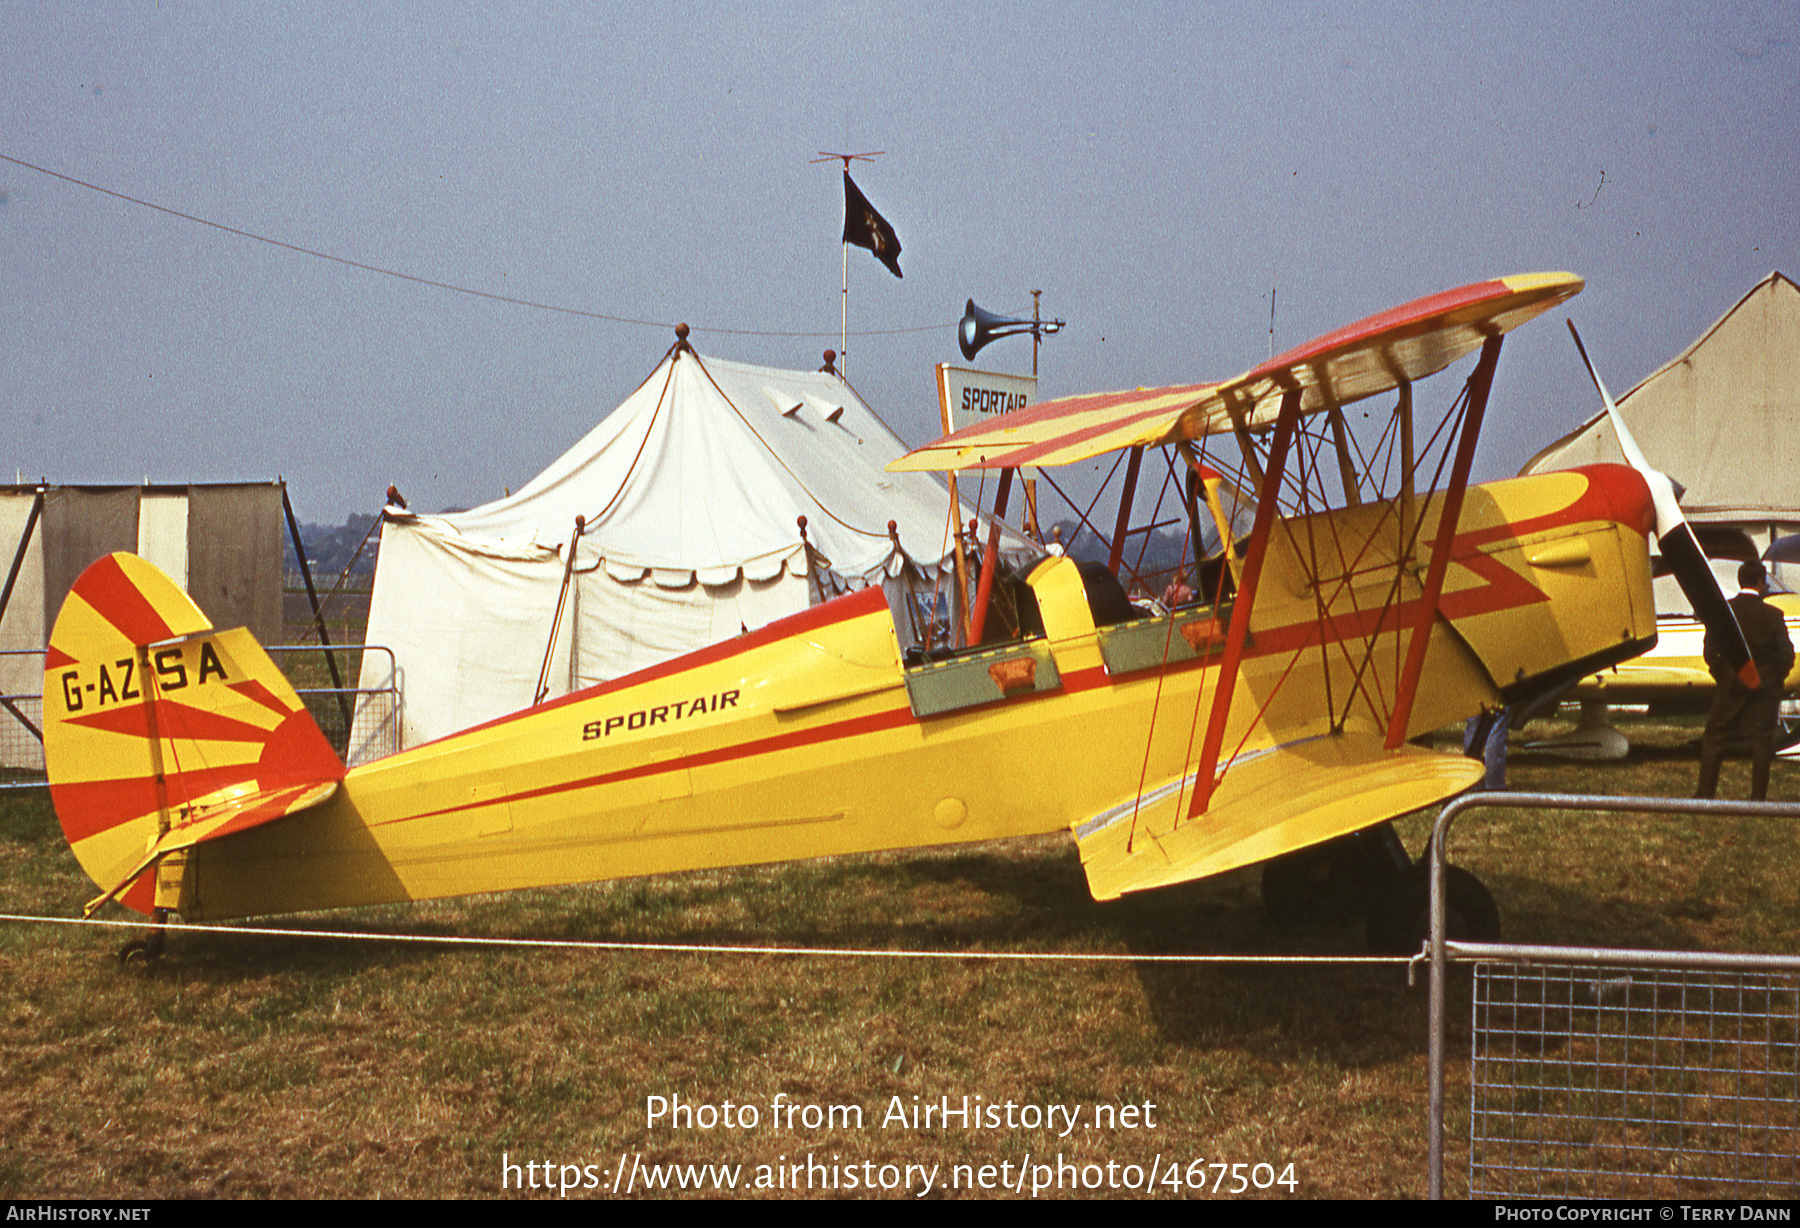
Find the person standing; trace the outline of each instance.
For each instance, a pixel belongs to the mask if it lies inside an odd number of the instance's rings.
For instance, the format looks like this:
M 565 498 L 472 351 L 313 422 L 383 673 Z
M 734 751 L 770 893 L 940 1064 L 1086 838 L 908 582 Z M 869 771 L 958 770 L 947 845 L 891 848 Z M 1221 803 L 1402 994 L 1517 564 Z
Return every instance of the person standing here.
M 1715 798 L 1719 774 L 1727 746 L 1735 733 L 1748 737 L 1752 750 L 1751 800 L 1765 800 L 1774 753 L 1774 737 L 1784 686 L 1796 655 L 1781 612 L 1763 599 L 1767 573 L 1761 563 L 1752 559 L 1740 565 L 1738 576 L 1741 591 L 1729 601 L 1750 651 L 1761 683 L 1756 689 L 1747 688 L 1723 660 L 1709 628 L 1704 655 L 1718 685 L 1702 738 L 1697 798 Z

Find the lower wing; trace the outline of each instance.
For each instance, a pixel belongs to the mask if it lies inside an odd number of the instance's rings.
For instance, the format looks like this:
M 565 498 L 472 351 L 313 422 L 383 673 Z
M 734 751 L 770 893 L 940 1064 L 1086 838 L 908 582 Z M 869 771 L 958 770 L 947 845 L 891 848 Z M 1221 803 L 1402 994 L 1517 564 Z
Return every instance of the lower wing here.
M 1091 893 L 1098 899 L 1200 879 L 1304 848 L 1444 800 L 1480 780 L 1485 769 L 1480 762 L 1409 746 L 1387 751 L 1378 733 L 1321 735 L 1241 755 L 1229 765 L 1204 815 L 1184 817 L 1195 779 L 1192 772 L 1074 826 Z

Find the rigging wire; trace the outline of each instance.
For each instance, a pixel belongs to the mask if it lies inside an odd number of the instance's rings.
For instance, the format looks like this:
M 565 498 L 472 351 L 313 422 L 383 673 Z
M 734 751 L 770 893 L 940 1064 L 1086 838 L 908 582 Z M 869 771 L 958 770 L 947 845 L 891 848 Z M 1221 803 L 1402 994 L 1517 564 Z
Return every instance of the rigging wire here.
M 95 192 L 232 235 L 365 271 L 457 293 L 513 305 L 620 324 L 667 329 L 674 327 L 674 322 L 627 317 L 515 297 L 441 281 L 362 262 L 244 230 L 114 190 L 1 153 L 0 160 Z M 836 330 L 765 330 L 735 329 L 694 324 L 691 329 L 719 335 L 802 338 L 831 338 L 840 335 Z M 902 328 L 858 331 L 849 335 L 862 337 L 887 336 L 933 331 L 955 327 L 955 321 Z
M 599 952 L 812 957 L 839 957 L 902 960 L 984 960 L 1006 962 L 1051 962 L 1201 964 L 1368 964 L 1409 965 L 1418 957 L 1378 955 L 1184 954 L 1095 951 L 1015 951 L 822 947 L 620 941 L 589 939 L 514 938 L 470 935 L 309 929 L 305 928 L 165 922 L 156 927 L 172 933 L 212 934 L 232 937 L 254 936 L 492 948 L 527 948 Z M 0 923 L 143 929 L 145 920 L 78 919 L 28 914 L 0 913 Z

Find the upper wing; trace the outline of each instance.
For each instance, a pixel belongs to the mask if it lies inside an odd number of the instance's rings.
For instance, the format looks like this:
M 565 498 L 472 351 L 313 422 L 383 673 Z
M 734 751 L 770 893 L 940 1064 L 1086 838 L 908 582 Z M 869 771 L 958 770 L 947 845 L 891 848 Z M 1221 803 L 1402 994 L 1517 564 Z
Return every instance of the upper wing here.
M 1159 445 L 1230 431 L 1236 414 L 1250 428 L 1272 424 L 1285 391 L 1299 389 L 1303 414 L 1347 404 L 1431 375 L 1480 347 L 1487 337 L 1503 334 L 1580 292 L 1584 280 L 1567 272 L 1522 275 L 1471 284 L 1393 308 L 1310 341 L 1226 382 L 1093 394 L 1054 400 L 962 430 L 916 450 L 887 467 L 893 471 L 1062 465 L 1126 447 Z

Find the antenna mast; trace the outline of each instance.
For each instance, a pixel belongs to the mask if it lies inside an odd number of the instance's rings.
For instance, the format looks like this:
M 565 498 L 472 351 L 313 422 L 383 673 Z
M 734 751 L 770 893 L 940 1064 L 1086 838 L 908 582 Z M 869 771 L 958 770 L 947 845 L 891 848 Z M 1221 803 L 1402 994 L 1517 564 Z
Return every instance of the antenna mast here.
M 1271 302 L 1271 310 L 1269 332 L 1269 360 L 1273 359 L 1276 301 L 1276 286 L 1272 278 L 1270 298 Z

